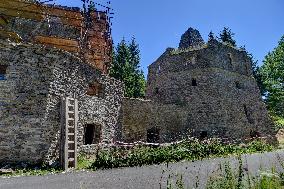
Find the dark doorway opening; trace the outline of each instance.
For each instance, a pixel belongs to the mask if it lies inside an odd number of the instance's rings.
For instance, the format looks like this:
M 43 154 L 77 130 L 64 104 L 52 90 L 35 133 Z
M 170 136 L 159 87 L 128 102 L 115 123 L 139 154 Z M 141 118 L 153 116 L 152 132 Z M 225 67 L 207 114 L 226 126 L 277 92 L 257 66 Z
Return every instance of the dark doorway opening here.
M 84 145 L 97 144 L 100 142 L 101 138 L 101 125 L 87 124 L 84 129 Z
M 154 127 L 155 128 L 148 129 L 147 132 L 147 142 L 150 143 L 159 143 L 160 138 L 159 135 L 159 129 L 158 129 Z
M 208 132 L 206 131 L 201 131 L 200 134 L 200 139 L 203 140 L 207 138 L 208 136 Z

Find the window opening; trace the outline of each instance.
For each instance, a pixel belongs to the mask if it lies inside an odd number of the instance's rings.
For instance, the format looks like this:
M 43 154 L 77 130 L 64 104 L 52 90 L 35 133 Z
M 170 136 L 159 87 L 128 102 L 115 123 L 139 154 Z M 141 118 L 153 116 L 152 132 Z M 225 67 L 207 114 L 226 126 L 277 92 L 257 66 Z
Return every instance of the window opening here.
M 247 106 L 245 104 L 244 107 L 244 111 L 247 119 L 250 124 L 253 124 L 254 122 L 252 118 L 251 119 L 251 115 L 249 111 L 248 110 Z
M 90 84 L 89 85 L 89 89 L 88 87 L 87 92 L 86 94 L 90 96 L 97 96 L 102 98 L 104 95 L 104 89 L 103 85 L 97 82 L 94 83 Z
M 161 67 L 162 66 L 158 65 L 157 73 L 158 75 L 161 71 Z
M 194 77 L 192 80 L 192 86 L 197 86 L 197 81 Z
M 159 129 L 158 129 L 154 127 L 155 128 L 148 129 L 147 132 L 147 142 L 150 143 L 159 143 L 160 138 L 159 137 Z
M 6 71 L 8 66 L 6 65 L 0 65 L 0 80 L 6 80 Z
M 155 89 L 155 94 L 159 94 L 159 88 L 157 86 Z

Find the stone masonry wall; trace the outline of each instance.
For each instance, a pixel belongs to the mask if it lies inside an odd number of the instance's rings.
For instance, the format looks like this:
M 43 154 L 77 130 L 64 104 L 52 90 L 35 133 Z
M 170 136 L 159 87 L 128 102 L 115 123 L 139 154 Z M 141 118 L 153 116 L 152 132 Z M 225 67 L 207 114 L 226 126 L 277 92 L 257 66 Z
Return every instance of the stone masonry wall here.
M 133 142 L 140 141 L 147 142 L 147 130 L 155 127 L 160 130 L 160 143 L 174 141 L 182 138 L 182 132 L 187 120 L 187 112 L 183 110 L 183 108 L 173 104 L 164 105 L 147 100 L 139 99 L 125 98 L 123 99 L 122 110 L 123 117 L 122 126 L 122 136 L 121 140 L 125 142 Z
M 168 48 L 165 53 L 149 66 L 146 96 L 150 100 L 146 101 L 131 99 L 124 99 L 122 111 L 123 111 L 123 130 L 124 134 L 122 138 L 126 141 L 146 140 L 147 136 L 147 130 L 154 127 L 159 130 L 160 142 L 170 142 L 190 136 L 203 137 L 214 137 L 227 138 L 231 140 L 238 139 L 243 139 L 258 136 L 263 136 L 269 139 L 274 139 L 274 133 L 272 128 L 272 124 L 265 106 L 263 102 L 256 82 L 252 75 L 251 63 L 245 51 L 239 50 L 226 45 L 215 40 L 212 40 L 198 48 L 176 49 Z
M 60 134 L 60 104 L 62 96 L 76 97 L 79 101 L 78 145 L 82 145 L 83 133 L 83 126 L 88 123 L 100 123 L 102 127 L 101 143 L 111 143 L 115 137 L 115 133 L 120 105 L 123 93 L 121 83 L 102 74 L 83 62 L 78 58 L 69 53 L 59 50 L 37 45 L 10 43 L 0 40 L 0 65 L 8 65 L 6 79 L 0 81 L 1 90 L 0 95 L 0 161 L 27 161 L 33 163 L 46 161 L 52 163 L 57 161 L 59 156 Z M 89 84 L 97 81 L 105 86 L 104 97 L 99 97 L 86 95 Z
M 82 15 L 79 8 L 73 8 L 50 5 L 44 5 L 37 3 L 28 2 L 16 0 L 1 0 L 0 5 L 1 14 L 0 17 L 0 38 L 5 39 L 9 38 L 10 40 L 18 42 L 22 41 L 43 44 L 50 47 L 54 47 L 78 54 L 88 63 L 95 68 L 100 70 L 104 73 L 108 73 L 108 69 L 110 65 L 111 60 L 112 40 L 110 34 L 110 28 L 108 20 L 109 19 L 106 12 L 98 11 L 91 13 L 91 22 L 87 25 L 86 20 Z

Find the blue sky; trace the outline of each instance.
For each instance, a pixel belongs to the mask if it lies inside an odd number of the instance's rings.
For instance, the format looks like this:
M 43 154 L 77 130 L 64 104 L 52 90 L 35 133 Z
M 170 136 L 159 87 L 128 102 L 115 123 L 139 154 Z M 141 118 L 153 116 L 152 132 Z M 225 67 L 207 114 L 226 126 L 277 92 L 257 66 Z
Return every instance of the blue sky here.
M 188 0 L 112 0 L 111 4 L 115 14 L 113 21 L 113 37 L 115 45 L 124 37 L 129 41 L 133 35 L 140 46 L 141 54 L 141 64 L 146 76 L 147 72 L 147 66 L 156 60 L 164 51 L 168 47 L 178 47 L 180 36 L 190 27 L 198 29 L 206 42 L 208 34 L 211 30 L 217 35 L 224 27 L 229 27 L 236 34 L 235 36 L 238 46 L 245 45 L 248 51 L 252 53 L 261 65 L 264 56 L 276 46 L 281 36 L 284 35 L 284 0 Z M 81 0 L 56 0 L 57 4 L 69 6 L 81 6 Z M 107 0 L 101 0 L 99 2 L 107 2 Z

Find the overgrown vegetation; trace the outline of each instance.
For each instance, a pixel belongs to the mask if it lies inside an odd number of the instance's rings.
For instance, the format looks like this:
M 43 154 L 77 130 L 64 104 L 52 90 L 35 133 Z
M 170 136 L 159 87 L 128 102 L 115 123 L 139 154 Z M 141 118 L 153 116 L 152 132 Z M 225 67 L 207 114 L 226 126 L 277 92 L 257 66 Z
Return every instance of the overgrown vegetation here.
M 284 173 L 277 173 L 273 167 L 270 171 L 262 171 L 259 175 L 255 176 L 251 176 L 248 170 L 244 169 L 241 157 L 238 157 L 239 163 L 238 168 L 233 169 L 230 163 L 226 162 L 220 166 L 219 170 L 217 170 L 217 173 L 213 173 L 210 177 L 206 185 L 206 189 L 279 189 L 284 188 Z M 170 174 L 167 180 L 167 189 L 183 189 L 187 188 L 185 182 L 187 178 L 183 178 L 183 175 L 178 174 L 174 177 Z M 200 182 L 197 178 L 194 188 L 198 188 Z
M 40 165 L 32 165 L 21 163 L 23 164 L 12 165 L 6 166 L 9 167 L 9 168 L 7 173 L 4 173 L 0 174 L 0 176 L 4 176 L 8 177 L 13 176 L 40 176 L 50 174 L 54 174 L 59 173 L 64 171 L 59 167 L 52 167 L 44 164 Z
M 268 151 L 272 151 L 274 147 L 260 140 L 256 140 L 246 144 L 226 144 L 217 139 L 211 139 L 203 141 L 193 138 L 177 144 L 173 144 L 168 146 L 152 147 L 140 146 L 136 146 L 130 149 L 107 149 L 99 151 L 96 156 L 90 156 L 80 155 L 78 158 L 78 170 L 87 169 L 92 169 L 94 170 L 101 169 L 138 166 L 174 162 L 185 160 L 191 161 L 194 160 L 200 160 L 205 158 L 226 156 Z M 58 173 L 62 172 L 63 170 L 44 165 L 39 165 L 37 166 L 17 166 L 13 168 L 14 172 L 7 174 L 3 174 L 0 176 L 19 176 L 42 175 Z
M 263 84 L 266 90 L 265 100 L 267 104 L 270 111 L 274 114 L 278 116 L 284 116 L 284 35 L 280 40 L 277 47 L 271 52 L 268 53 L 263 62 L 263 67 L 262 65 L 260 69 L 260 73 L 262 80 Z
M 261 152 L 274 150 L 272 146 L 260 140 L 256 140 L 249 143 L 240 145 L 238 144 L 223 144 L 220 140 L 216 139 L 212 139 L 204 141 L 200 141 L 196 139 L 189 139 L 191 140 L 184 141 L 178 144 L 174 144 L 169 146 L 164 147 L 160 147 L 152 148 L 154 147 L 137 146 L 133 148 L 128 150 L 120 149 L 113 149 L 103 150 L 99 151 L 95 159 L 90 168 L 95 169 L 115 168 L 120 167 L 127 167 L 147 165 L 157 164 L 169 162 L 177 162 L 183 160 L 199 160 L 205 158 L 220 156 L 227 156 L 232 154 L 234 155 L 248 153 Z

